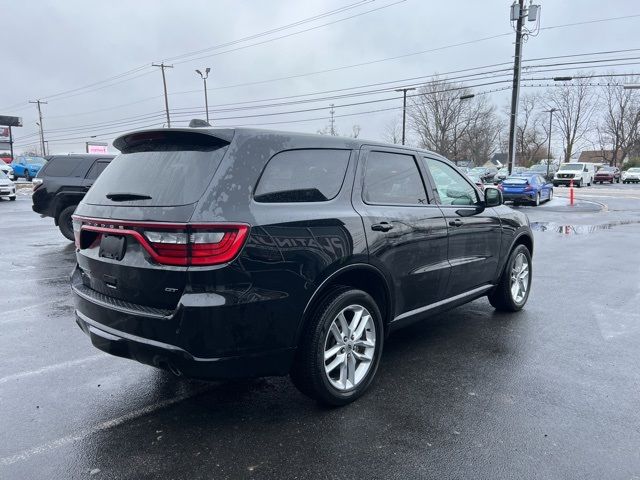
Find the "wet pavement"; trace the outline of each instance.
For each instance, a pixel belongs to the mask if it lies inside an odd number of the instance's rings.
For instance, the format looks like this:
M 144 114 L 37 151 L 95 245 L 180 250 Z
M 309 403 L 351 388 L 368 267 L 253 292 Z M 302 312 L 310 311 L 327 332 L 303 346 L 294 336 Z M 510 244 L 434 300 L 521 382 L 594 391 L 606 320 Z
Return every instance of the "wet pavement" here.
M 564 205 L 561 198 L 540 207 L 519 207 L 537 224 L 588 226 L 624 222 L 583 235 L 564 235 L 549 229 L 535 231 L 533 291 L 526 309 L 515 315 L 496 314 L 484 298 L 395 333 L 387 340 L 378 376 L 370 392 L 354 404 L 340 409 L 324 409 L 300 394 L 285 377 L 221 383 L 190 382 L 174 378 L 171 374 L 98 352 L 74 323 L 67 277 L 73 265 L 73 248 L 54 227 L 51 219 L 41 219 L 30 210 L 30 197 L 21 194 L 16 202 L 0 202 L 0 271 L 4 277 L 0 307 L 0 479 L 95 479 L 354 478 L 513 478 L 640 479 L 640 249 L 638 245 L 640 209 L 640 186 L 618 185 L 585 188 L 576 193 L 579 200 L 605 205 L 596 211 L 553 211 Z

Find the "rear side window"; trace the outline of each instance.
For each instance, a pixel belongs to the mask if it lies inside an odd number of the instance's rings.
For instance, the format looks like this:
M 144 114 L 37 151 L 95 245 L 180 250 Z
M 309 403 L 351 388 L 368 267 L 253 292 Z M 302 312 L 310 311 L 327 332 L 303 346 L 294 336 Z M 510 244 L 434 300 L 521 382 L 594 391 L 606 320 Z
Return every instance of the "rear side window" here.
M 289 202 L 319 202 L 331 200 L 336 197 L 343 183 L 349 160 L 350 150 L 324 149 L 302 149 L 281 152 L 272 157 L 268 163 L 258 183 L 254 196 L 255 201 L 268 203 Z
M 107 161 L 102 160 L 104 161 L 97 160 L 93 165 L 89 171 L 86 176 L 87 179 L 95 180 L 104 170 L 108 165 L 110 163 Z
M 84 201 L 89 204 L 135 206 L 177 206 L 191 204 L 197 202 L 205 192 L 228 147 L 228 142 L 203 135 L 197 137 L 207 137 L 196 143 L 185 143 L 173 141 L 171 136 L 163 137 L 149 142 L 126 146 L 124 152 L 113 159 L 88 192 Z
M 364 202 L 369 203 L 391 205 L 420 205 L 427 204 L 427 198 L 418 168 L 412 155 L 373 151 L 368 154 L 366 163 L 363 196 Z
M 46 176 L 59 177 L 71 177 L 78 166 L 83 163 L 83 160 L 76 157 L 54 157 L 46 164 L 44 173 Z

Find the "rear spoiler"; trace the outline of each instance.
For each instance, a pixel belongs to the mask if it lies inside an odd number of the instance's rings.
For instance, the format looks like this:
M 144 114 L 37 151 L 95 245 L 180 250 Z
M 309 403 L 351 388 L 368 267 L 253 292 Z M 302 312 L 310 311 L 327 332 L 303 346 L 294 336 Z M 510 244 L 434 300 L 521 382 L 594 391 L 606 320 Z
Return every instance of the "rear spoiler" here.
M 215 146 L 219 146 L 230 143 L 235 133 L 234 129 L 175 128 L 171 129 L 162 128 L 158 129 L 151 129 L 127 133 L 115 139 L 112 145 L 123 153 L 134 151 L 153 150 L 154 145 L 160 145 L 170 143 L 183 143 L 202 147 Z

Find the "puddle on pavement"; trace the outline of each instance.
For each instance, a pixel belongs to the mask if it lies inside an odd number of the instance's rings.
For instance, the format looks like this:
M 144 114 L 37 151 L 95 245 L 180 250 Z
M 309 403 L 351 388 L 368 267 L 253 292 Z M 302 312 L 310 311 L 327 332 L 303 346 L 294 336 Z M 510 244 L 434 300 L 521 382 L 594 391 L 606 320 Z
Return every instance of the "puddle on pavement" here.
M 633 224 L 639 224 L 640 220 L 627 220 L 625 221 L 617 221 L 594 225 L 575 225 L 561 224 L 553 222 L 532 222 L 530 226 L 532 230 L 544 232 L 553 232 L 565 235 L 575 235 L 588 234 L 610 229 L 617 226 Z

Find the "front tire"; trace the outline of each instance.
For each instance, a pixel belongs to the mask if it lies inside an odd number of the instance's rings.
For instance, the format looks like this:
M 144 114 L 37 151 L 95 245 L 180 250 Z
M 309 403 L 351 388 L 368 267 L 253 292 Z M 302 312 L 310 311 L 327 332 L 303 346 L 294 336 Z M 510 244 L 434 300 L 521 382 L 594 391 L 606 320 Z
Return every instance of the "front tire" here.
M 10 202 L 11 201 L 15 201 L 16 200 L 16 196 L 11 196 L 13 197 L 9 197 Z
M 378 367 L 383 346 L 384 333 L 381 313 L 373 298 L 364 291 L 343 287 L 333 291 L 317 306 L 303 331 L 297 353 L 290 374 L 293 383 L 304 394 L 324 404 L 335 406 L 345 405 L 355 400 L 363 394 L 372 382 Z
M 25 179 L 26 181 L 30 181 L 32 180 L 31 177 L 30 172 L 27 170 L 25 170 Z
M 511 253 L 508 259 L 498 285 L 494 288 L 488 296 L 490 304 L 498 311 L 511 312 L 515 312 L 521 310 L 527 302 L 531 286 L 532 274 L 532 268 L 531 255 L 527 247 L 523 245 L 518 245 Z
M 69 240 L 74 242 L 74 234 L 73 229 L 72 216 L 76 208 L 76 205 L 72 205 L 63 209 L 60 213 L 57 220 L 59 229 L 63 236 Z

